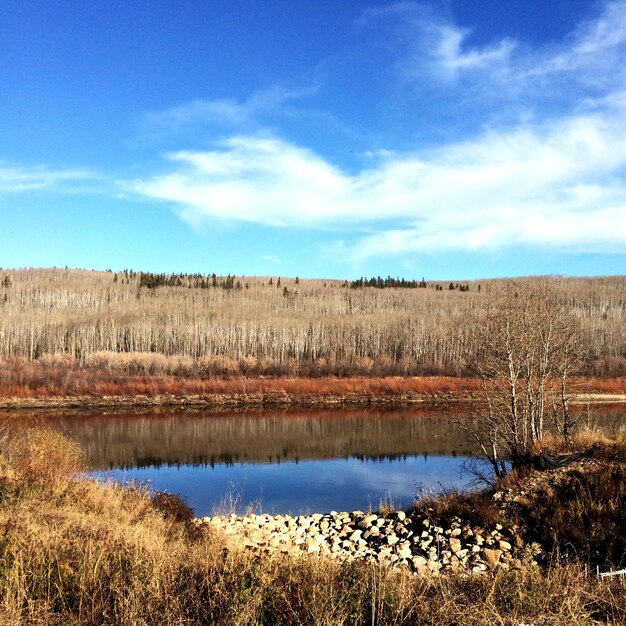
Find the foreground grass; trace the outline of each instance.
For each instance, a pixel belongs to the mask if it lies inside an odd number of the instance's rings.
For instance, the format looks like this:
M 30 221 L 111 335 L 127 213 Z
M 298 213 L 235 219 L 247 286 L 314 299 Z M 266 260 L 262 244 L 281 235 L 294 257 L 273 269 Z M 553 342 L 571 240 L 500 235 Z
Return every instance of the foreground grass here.
M 169 495 L 150 498 L 147 493 L 72 478 L 81 467 L 78 447 L 51 431 L 33 431 L 3 454 L 0 461 L 0 624 L 72 624 L 159 625 L 212 624 L 447 624 L 466 625 L 531 623 L 550 616 L 550 624 L 624 623 L 626 619 L 626 585 L 617 581 L 600 581 L 587 575 L 584 565 L 555 563 L 545 569 L 529 564 L 518 572 L 501 572 L 480 576 L 416 577 L 370 563 L 341 564 L 317 558 L 283 559 L 226 549 L 222 537 L 197 530 L 185 506 Z

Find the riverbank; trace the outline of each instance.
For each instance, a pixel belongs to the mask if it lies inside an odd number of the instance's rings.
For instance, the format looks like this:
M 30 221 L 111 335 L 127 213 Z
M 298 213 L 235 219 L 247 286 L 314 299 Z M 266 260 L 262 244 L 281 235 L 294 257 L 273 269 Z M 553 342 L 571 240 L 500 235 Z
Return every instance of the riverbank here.
M 198 520 L 199 525 L 224 534 L 228 545 L 236 544 L 259 554 L 281 554 L 291 558 L 302 554 L 317 555 L 341 561 L 369 560 L 389 566 L 403 567 L 414 573 L 423 575 L 459 572 L 478 574 L 497 569 L 522 569 L 523 563 L 520 557 L 530 562 L 541 550 L 538 544 L 527 549 L 515 533 L 495 522 L 488 527 L 477 526 L 456 516 L 444 521 L 434 520 L 428 511 L 412 511 L 408 513 L 400 510 L 389 513 L 382 511 L 366 513 L 359 511 L 299 516 L 258 514 L 205 517 Z
M 614 578 L 598 579 L 587 567 L 599 554 L 609 568 L 624 559 L 623 515 L 624 441 L 594 440 L 595 461 L 551 473 L 511 476 L 490 494 L 463 496 L 452 494 L 425 502 L 413 511 L 311 517 L 322 531 L 325 522 L 352 531 L 346 540 L 358 550 L 378 531 L 388 547 L 390 536 L 402 537 L 391 542 L 396 564 L 377 558 L 330 558 L 310 546 L 293 554 L 284 552 L 279 544 L 260 551 L 228 538 L 224 529 L 194 521 L 192 512 L 175 496 L 75 479 L 80 464 L 79 447 L 52 431 L 35 431 L 0 456 L 0 599 L 0 622 L 13 625 L 108 624 L 217 625 L 236 624 L 408 624 L 473 626 L 548 622 L 555 625 L 623 624 L 626 617 L 626 586 Z M 409 567 L 398 552 L 405 552 L 416 532 L 439 566 Z M 525 556 L 517 537 L 528 546 L 532 527 L 551 548 L 539 564 L 531 555 Z M 517 523 L 517 513 L 528 522 L 524 527 Z M 509 520 L 496 521 L 504 509 Z M 470 553 L 479 555 L 472 565 Z
M 210 408 L 318 406 L 410 405 L 441 402 L 480 402 L 483 398 L 482 382 L 479 378 L 437 376 L 419 377 L 278 378 L 244 377 L 201 379 L 151 375 L 119 377 L 113 382 L 102 380 L 85 372 L 62 382 L 44 378 L 13 384 L 0 385 L 0 409 L 39 408 L 80 408 L 203 407 Z M 581 404 L 592 403 L 626 402 L 626 378 L 578 378 L 572 380 L 572 402 Z
M 557 554 L 566 559 L 574 557 L 604 570 L 608 565 L 622 567 L 626 558 L 626 538 L 621 530 L 626 507 L 623 490 L 626 473 L 626 449 L 623 439 L 617 444 L 594 433 L 585 433 L 575 437 L 574 444 L 594 442 L 585 452 L 584 458 L 567 467 L 548 471 L 526 470 L 497 481 L 494 488 L 474 493 L 446 493 L 417 502 L 412 509 L 318 513 L 295 516 L 252 513 L 204 517 L 194 521 L 199 527 L 223 534 L 226 545 L 233 549 L 245 549 L 259 556 L 282 556 L 292 558 L 313 555 L 341 562 L 368 561 L 406 570 L 418 575 L 462 574 L 480 574 L 497 571 L 523 570 L 539 563 L 545 564 Z M 555 439 L 546 439 L 544 447 L 554 446 Z

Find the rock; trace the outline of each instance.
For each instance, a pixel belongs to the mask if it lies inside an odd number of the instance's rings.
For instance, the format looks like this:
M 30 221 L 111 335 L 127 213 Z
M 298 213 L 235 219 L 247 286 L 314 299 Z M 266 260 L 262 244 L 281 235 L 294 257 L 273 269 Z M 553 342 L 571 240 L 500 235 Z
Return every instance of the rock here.
M 224 533 L 228 541 L 234 541 L 258 554 L 294 554 L 326 555 L 337 560 L 371 559 L 397 567 L 407 567 L 415 573 L 434 574 L 439 572 L 460 571 L 477 573 L 496 568 L 515 569 L 521 566 L 519 561 L 511 557 L 514 542 L 521 551 L 523 546 L 521 537 L 511 534 L 497 523 L 491 531 L 470 526 L 458 517 L 451 518 L 445 529 L 435 525 L 427 518 L 412 516 L 400 511 L 385 517 L 372 513 L 365 514 L 357 511 L 352 514 L 332 512 L 328 515 L 316 514 L 298 517 L 261 515 L 208 517 L 197 520 L 197 525 L 205 525 Z M 539 544 L 530 544 L 525 553 L 529 556 L 542 550 Z
M 397 545 L 396 554 L 401 558 L 408 558 L 412 556 L 411 546 L 408 542 L 404 542 Z
M 383 558 L 391 556 L 392 552 L 392 551 L 391 547 L 387 546 L 381 546 L 378 553 L 381 558 Z
M 368 529 L 377 521 L 378 517 L 377 515 L 373 514 L 368 514 L 363 518 L 359 524 L 360 528 Z
M 379 527 L 374 525 L 369 530 L 370 533 L 374 536 L 379 537 L 381 534 L 381 530 Z
M 424 566 L 428 563 L 427 559 L 420 555 L 413 555 L 412 560 L 413 564 L 415 567 Z
M 453 553 L 457 553 L 458 552 L 462 549 L 462 545 L 460 540 L 456 538 L 451 538 L 450 541 L 450 549 Z
M 499 561 L 502 554 L 502 550 L 496 549 L 484 548 L 482 554 L 485 561 L 489 567 L 494 568 L 496 567 Z

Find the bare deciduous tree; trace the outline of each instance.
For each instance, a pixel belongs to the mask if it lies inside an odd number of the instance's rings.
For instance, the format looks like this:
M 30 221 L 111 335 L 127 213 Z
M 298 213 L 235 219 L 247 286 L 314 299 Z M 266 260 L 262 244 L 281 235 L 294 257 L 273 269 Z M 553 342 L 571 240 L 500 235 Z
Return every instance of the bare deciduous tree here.
M 579 331 L 577 320 L 562 300 L 555 284 L 547 281 L 509 284 L 494 300 L 493 304 L 477 331 L 476 343 L 478 350 L 475 367 L 482 379 L 486 410 L 480 426 L 473 433 L 483 454 L 491 463 L 497 476 L 506 473 L 505 461 L 510 461 L 515 467 L 527 461 L 535 444 L 543 437 L 548 421 L 552 422 L 562 436 L 569 437 L 574 426 L 569 409 L 569 376 L 578 353 Z

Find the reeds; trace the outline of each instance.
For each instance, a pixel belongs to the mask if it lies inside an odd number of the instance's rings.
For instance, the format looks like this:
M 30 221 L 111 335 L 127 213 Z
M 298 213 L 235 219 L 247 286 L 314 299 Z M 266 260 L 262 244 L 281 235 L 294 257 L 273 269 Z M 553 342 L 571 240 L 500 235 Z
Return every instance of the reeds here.
M 435 396 L 441 394 L 480 394 L 479 381 L 470 378 L 438 376 L 424 377 L 397 377 L 357 376 L 314 378 L 290 377 L 268 377 L 261 375 L 225 374 L 224 370 L 208 375 L 199 368 L 156 370 L 152 367 L 132 368 L 115 367 L 101 363 L 83 365 L 77 360 L 62 358 L 54 366 L 35 361 L 29 361 L 22 357 L 0 360 L 0 397 L 20 398 L 66 396 L 143 396 L 248 395 L 262 394 L 298 396 L 312 395 L 317 396 L 396 396 L 406 394 L 421 394 Z M 132 363 L 141 361 L 143 354 L 116 355 L 116 360 Z M 147 354 L 144 362 L 167 361 L 167 356 Z M 180 357 L 169 357 L 173 361 L 179 361 Z

